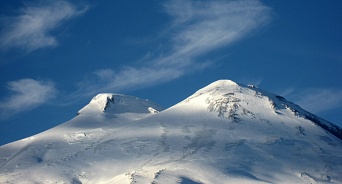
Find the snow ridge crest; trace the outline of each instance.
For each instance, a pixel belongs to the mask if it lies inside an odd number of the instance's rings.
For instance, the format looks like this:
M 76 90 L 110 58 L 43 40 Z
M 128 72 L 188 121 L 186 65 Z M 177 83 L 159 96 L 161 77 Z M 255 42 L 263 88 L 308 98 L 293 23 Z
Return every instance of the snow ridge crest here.
M 88 105 L 87 105 L 78 112 L 78 114 L 87 114 L 91 113 L 91 114 L 95 113 L 100 114 L 106 113 L 115 114 L 132 113 L 145 114 L 154 114 L 164 109 L 164 108 L 155 103 L 152 102 L 148 100 L 126 95 L 118 94 L 106 93 L 102 93 L 97 95 L 90 101 Z

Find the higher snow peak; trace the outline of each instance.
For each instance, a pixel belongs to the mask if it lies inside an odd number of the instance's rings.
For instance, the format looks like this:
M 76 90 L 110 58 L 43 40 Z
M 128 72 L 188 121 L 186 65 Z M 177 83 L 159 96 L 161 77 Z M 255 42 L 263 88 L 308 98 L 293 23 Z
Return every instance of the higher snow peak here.
M 230 86 L 234 86 L 238 85 L 237 83 L 231 80 L 225 79 L 221 79 L 223 80 L 218 80 L 214 82 L 213 82 L 206 87 L 221 87 Z
M 287 100 L 283 97 L 263 90 L 251 85 L 243 85 L 230 80 L 218 80 L 199 90 L 185 100 L 181 103 L 189 107 L 185 108 L 193 108 L 205 110 L 220 117 L 227 118 L 234 122 L 238 122 L 245 118 L 252 119 L 259 117 L 267 117 L 271 114 L 276 114 L 280 116 L 294 116 L 308 120 L 339 138 L 342 139 L 342 129 L 337 126 L 314 115 L 308 112 L 297 105 Z
M 215 90 L 224 89 L 222 90 L 227 90 L 238 87 L 239 85 L 235 82 L 231 80 L 218 80 L 201 89 L 196 92 L 197 93 L 204 93 Z

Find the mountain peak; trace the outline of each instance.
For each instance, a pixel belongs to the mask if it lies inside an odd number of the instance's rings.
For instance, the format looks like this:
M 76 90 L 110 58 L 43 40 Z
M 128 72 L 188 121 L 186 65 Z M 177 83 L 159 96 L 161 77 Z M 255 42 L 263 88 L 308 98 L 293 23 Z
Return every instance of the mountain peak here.
M 78 112 L 78 114 L 82 114 L 88 112 L 105 112 L 108 107 L 114 104 L 114 94 L 108 93 L 101 93 L 92 98 L 92 99 L 89 103 L 88 105 L 87 105 Z
M 97 114 L 106 113 L 115 114 L 134 113 L 143 114 L 156 113 L 164 109 L 165 108 L 163 108 L 157 104 L 146 99 L 142 99 L 135 97 L 126 95 L 109 93 L 101 93 L 92 98 L 88 105 L 87 105 L 78 112 L 78 114 L 88 114 L 99 113 Z
M 262 117 L 268 117 L 272 114 L 278 117 L 284 116 L 301 118 L 308 120 L 339 138 L 342 139 L 342 129 L 339 127 L 329 122 L 310 113 L 299 106 L 287 100 L 283 97 L 263 90 L 251 85 L 243 85 L 230 80 L 218 80 L 199 90 L 185 100 L 184 100 L 182 104 L 190 104 L 190 106 L 203 109 L 217 115 L 219 117 L 227 118 L 234 122 L 238 122 L 242 120 L 250 119 L 254 119 Z
M 231 80 L 227 79 L 220 79 L 222 80 L 218 80 L 214 82 L 213 82 L 206 87 L 212 87 L 210 86 L 214 87 L 214 86 L 218 87 L 233 86 L 239 85 L 237 83 Z
M 239 86 L 240 85 L 235 82 L 231 80 L 218 80 L 201 89 L 196 92 L 197 93 L 205 93 L 210 91 L 222 89 L 224 90 L 231 89 L 235 88 Z

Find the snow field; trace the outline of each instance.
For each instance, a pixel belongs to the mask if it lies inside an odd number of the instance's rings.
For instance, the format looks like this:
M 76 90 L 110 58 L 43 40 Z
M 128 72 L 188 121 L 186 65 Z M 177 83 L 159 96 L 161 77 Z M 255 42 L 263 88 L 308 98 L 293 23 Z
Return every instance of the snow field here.
M 213 83 L 181 102 L 165 110 L 152 102 L 129 96 L 114 94 L 99 94 L 89 104 L 79 111 L 79 115 L 68 122 L 27 139 L 8 144 L 0 147 L 0 182 L 5 183 L 157 183 L 257 183 L 342 183 L 342 141 L 305 117 L 306 111 L 278 96 L 258 89 L 238 84 L 232 81 L 222 80 Z M 329 122 L 321 122 L 329 126 Z M 150 107 L 160 112 L 156 113 Z

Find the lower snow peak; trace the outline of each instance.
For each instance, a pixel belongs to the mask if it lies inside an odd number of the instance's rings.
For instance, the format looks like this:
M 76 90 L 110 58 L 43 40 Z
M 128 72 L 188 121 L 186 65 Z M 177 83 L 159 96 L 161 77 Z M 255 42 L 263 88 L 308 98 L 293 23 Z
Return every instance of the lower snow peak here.
M 121 114 L 126 113 L 151 114 L 155 114 L 164 109 L 164 108 L 155 103 L 151 102 L 151 101 L 131 96 L 119 94 L 106 93 L 102 93 L 95 96 L 90 102 L 90 103 L 80 110 L 79 110 L 78 114 L 101 113 Z

